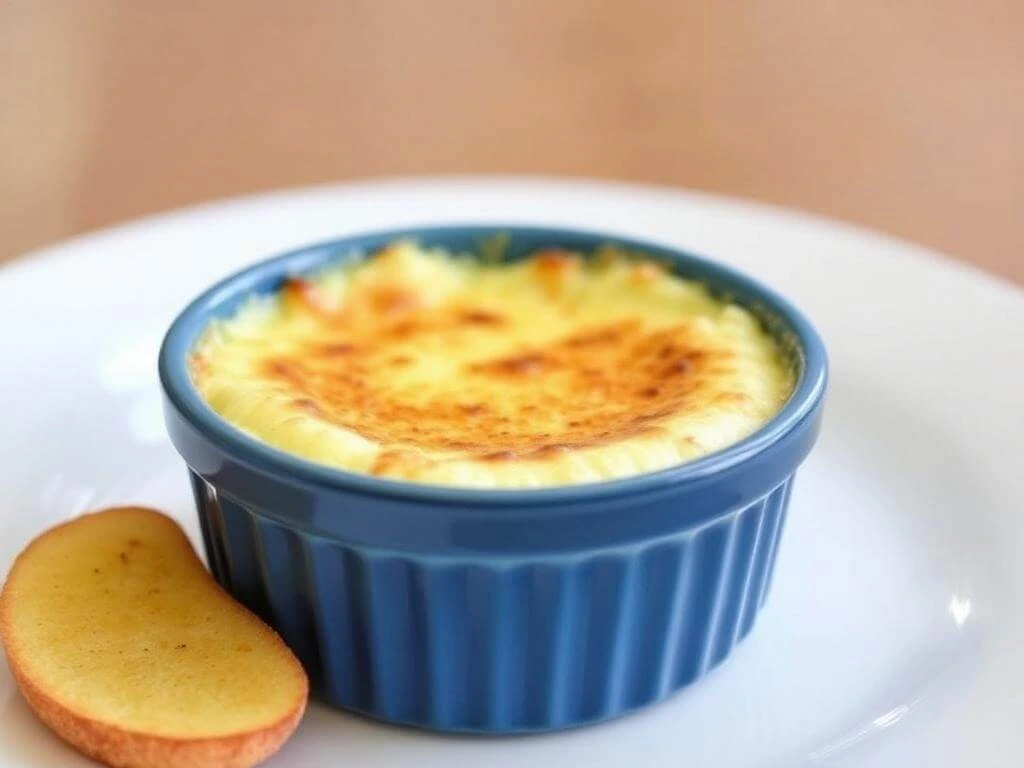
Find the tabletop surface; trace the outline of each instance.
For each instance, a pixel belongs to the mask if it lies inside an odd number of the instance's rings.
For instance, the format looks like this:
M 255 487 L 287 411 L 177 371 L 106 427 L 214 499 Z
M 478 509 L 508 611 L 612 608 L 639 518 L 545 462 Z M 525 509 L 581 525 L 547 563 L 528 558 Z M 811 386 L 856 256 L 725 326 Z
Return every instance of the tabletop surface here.
M 914 240 L 1024 285 L 1024 46 L 1024 4 L 998 0 L 967 4 L 952 0 L 799 5 L 767 0 L 742 5 L 636 0 L 627 4 L 532 0 L 506 5 L 447 0 L 435 3 L 308 0 L 304 2 L 134 3 L 129 0 L 71 0 L 61 3 L 0 0 L 0 260 L 96 227 L 197 201 L 288 186 L 358 178 L 446 173 L 521 173 L 602 177 L 696 188 L 811 210 Z

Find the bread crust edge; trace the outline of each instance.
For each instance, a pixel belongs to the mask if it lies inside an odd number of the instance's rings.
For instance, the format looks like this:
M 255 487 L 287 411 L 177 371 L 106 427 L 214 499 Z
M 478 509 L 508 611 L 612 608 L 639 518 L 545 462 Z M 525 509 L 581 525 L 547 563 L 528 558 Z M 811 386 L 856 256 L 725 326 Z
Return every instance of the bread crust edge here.
M 42 722 L 61 739 L 84 754 L 116 768 L 248 768 L 266 759 L 279 750 L 297 728 L 308 703 L 308 680 L 302 674 L 306 684 L 294 707 L 277 721 L 254 730 L 195 738 L 168 736 L 129 730 L 88 716 L 60 702 L 31 680 L 10 644 L 10 600 L 6 588 L 21 561 L 41 539 L 92 515 L 131 510 L 151 513 L 172 524 L 192 556 L 202 564 L 179 524 L 161 511 L 143 507 L 116 507 L 89 513 L 51 527 L 34 538 L 16 558 L 0 591 L 0 633 L 9 669 L 25 701 Z M 239 608 L 249 613 L 283 644 L 276 632 L 238 603 Z M 203 567 L 212 587 L 227 594 Z M 301 670 L 301 666 L 295 658 L 295 665 Z

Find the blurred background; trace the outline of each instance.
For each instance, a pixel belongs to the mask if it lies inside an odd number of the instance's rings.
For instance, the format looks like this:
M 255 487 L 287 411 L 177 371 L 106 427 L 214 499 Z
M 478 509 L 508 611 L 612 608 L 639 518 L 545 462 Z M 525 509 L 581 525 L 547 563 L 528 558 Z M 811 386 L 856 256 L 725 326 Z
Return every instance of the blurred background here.
M 520 173 L 612 178 L 694 188 L 792 206 L 863 224 L 933 247 L 1024 285 L 1024 3 L 1017 0 L 872 0 L 810 3 L 778 0 L 735 2 L 555 0 L 310 0 L 299 2 L 220 0 L 0 0 L 0 260 L 82 231 L 196 201 L 281 187 L 368 177 L 447 173 Z

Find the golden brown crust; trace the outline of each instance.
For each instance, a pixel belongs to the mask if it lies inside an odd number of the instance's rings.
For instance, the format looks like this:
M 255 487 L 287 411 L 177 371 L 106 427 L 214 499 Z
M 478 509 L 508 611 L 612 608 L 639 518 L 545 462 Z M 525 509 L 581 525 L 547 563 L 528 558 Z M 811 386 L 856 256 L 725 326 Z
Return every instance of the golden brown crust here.
M 208 737 L 167 736 L 130 730 L 92 717 L 86 712 L 68 705 L 36 682 L 28 671 L 27 657 L 31 652 L 12 642 L 16 617 L 8 587 L 16 579 L 18 569 L 44 540 L 93 515 L 141 512 L 158 516 L 179 536 L 189 556 L 198 559 L 180 526 L 168 517 L 154 510 L 131 507 L 104 510 L 64 522 L 46 531 L 31 542 L 15 560 L 0 596 L 0 634 L 11 673 L 29 706 L 47 726 L 63 740 L 90 757 L 119 768 L 246 768 L 262 761 L 278 750 L 294 731 L 304 712 L 308 696 L 308 683 L 298 661 L 287 651 L 294 662 L 294 672 L 301 677 L 301 693 L 294 705 L 275 722 L 246 731 Z M 276 634 L 242 606 L 232 603 L 245 612 L 268 633 Z M 226 595 L 220 586 L 203 570 L 212 588 Z
M 244 768 L 258 764 L 276 752 L 294 731 L 304 712 L 305 702 L 273 725 L 250 732 L 201 739 L 171 738 L 128 731 L 111 724 L 94 720 L 63 705 L 37 686 L 25 675 L 17 658 L 8 655 L 8 663 L 15 681 L 32 710 L 60 738 L 89 757 L 118 768 Z
M 317 329 L 289 349 L 271 349 L 255 363 L 254 376 L 274 383 L 290 399 L 295 411 L 357 434 L 371 442 L 401 449 L 384 451 L 368 470 L 384 475 L 424 461 L 416 451 L 490 462 L 540 458 L 558 451 L 601 447 L 657 431 L 668 418 L 707 403 L 713 375 L 728 372 L 733 361 L 728 350 L 713 346 L 688 322 L 652 328 L 633 316 L 574 328 L 561 337 L 512 349 L 501 343 L 514 328 L 500 307 L 474 305 L 471 297 L 435 305 L 415 294 L 415 287 L 378 282 L 352 290 L 344 304 L 331 310 L 319 299 L 315 283 L 293 277 L 283 290 L 291 311 L 302 316 Z M 488 335 L 495 340 L 496 354 L 459 362 L 459 371 L 446 374 L 459 382 L 460 387 L 427 397 L 411 397 L 389 385 L 390 374 L 415 362 L 409 353 L 422 343 L 458 348 L 468 337 L 478 341 Z M 581 254 L 554 248 L 538 251 L 525 262 L 534 280 L 554 298 L 584 268 Z M 665 272 L 659 265 L 642 261 L 632 266 L 636 281 L 648 282 Z M 193 375 L 204 375 L 198 365 Z
M 361 326 L 328 323 L 323 335 L 337 333 L 344 341 L 318 341 L 285 355 L 277 354 L 264 360 L 262 373 L 293 394 L 296 407 L 325 421 L 349 429 L 378 444 L 458 452 L 466 458 L 495 460 L 539 456 L 558 448 L 577 449 L 609 444 L 644 433 L 685 406 L 689 398 L 699 399 L 709 365 L 728 366 L 728 352 L 705 349 L 685 324 L 655 331 L 629 321 L 588 328 L 549 343 L 465 365 L 458 375 L 467 392 L 479 389 L 504 392 L 505 402 L 500 409 L 452 395 L 416 404 L 368 384 L 368 372 L 399 364 L 386 342 L 395 325 L 366 330 L 376 338 L 357 338 Z M 420 314 L 399 324 L 402 335 L 468 322 L 486 329 L 501 322 L 489 315 L 482 321 L 478 310 L 461 309 Z M 559 412 L 562 423 L 538 428 L 530 412 Z
M 491 264 L 399 241 L 363 261 L 333 265 L 305 282 L 291 282 L 280 295 L 250 298 L 234 316 L 213 322 L 197 342 L 192 381 L 208 405 L 226 421 L 285 452 L 346 470 L 426 483 L 471 487 L 536 487 L 593 482 L 659 470 L 705 455 L 744 438 L 772 417 L 792 391 L 792 366 L 755 314 L 643 255 L 608 246 L 590 255 L 547 248 L 520 260 Z

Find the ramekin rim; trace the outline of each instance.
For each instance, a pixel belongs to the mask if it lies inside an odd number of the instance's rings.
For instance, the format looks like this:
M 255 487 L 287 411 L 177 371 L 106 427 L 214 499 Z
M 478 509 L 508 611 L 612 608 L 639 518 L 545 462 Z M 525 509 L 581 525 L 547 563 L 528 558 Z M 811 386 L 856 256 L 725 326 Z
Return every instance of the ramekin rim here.
M 599 230 L 526 223 L 450 223 L 368 230 L 324 239 L 255 262 L 224 277 L 196 296 L 176 316 L 165 335 L 158 354 L 158 374 L 166 398 L 183 419 L 230 457 L 261 473 L 325 488 L 437 504 L 471 504 L 479 506 L 529 506 L 574 502 L 652 491 L 702 480 L 736 466 L 770 448 L 800 426 L 815 410 L 824 396 L 828 377 L 828 361 L 825 346 L 814 326 L 795 305 L 767 285 L 741 271 L 676 246 Z M 796 337 L 804 366 L 787 402 L 770 420 L 745 438 L 699 458 L 655 471 L 595 482 L 530 488 L 482 488 L 420 483 L 361 474 L 306 459 L 263 442 L 220 416 L 204 401 L 191 382 L 185 363 L 187 354 L 219 304 L 246 293 L 244 287 L 267 277 L 291 274 L 289 266 L 307 255 L 313 263 L 328 261 L 320 256 L 325 249 L 342 249 L 349 243 L 372 239 L 383 241 L 421 236 L 427 238 L 458 232 L 474 232 L 480 235 L 542 233 L 553 238 L 586 238 L 596 245 L 608 243 L 666 258 L 716 276 L 724 284 L 741 286 L 783 320 Z

